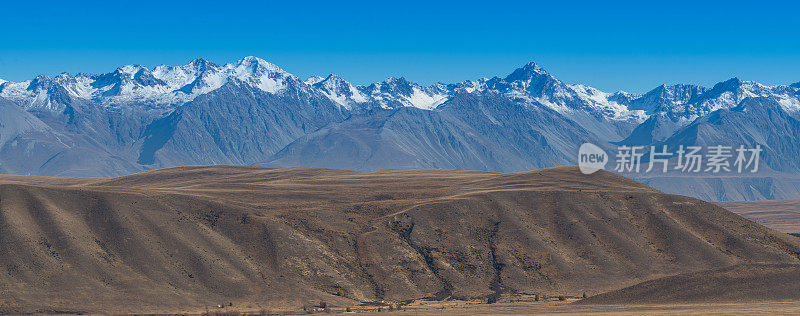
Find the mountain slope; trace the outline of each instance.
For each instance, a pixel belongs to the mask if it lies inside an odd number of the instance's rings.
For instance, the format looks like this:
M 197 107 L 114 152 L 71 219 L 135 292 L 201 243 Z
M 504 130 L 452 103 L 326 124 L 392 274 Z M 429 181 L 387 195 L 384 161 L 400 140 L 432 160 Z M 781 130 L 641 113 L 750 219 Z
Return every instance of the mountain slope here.
M 250 164 L 264 160 L 294 140 L 330 123 L 344 120 L 344 115 L 333 103 L 322 97 L 312 94 L 306 94 L 299 90 L 292 94 L 277 95 L 249 89 L 242 82 L 233 81 L 208 94 L 202 96 L 180 107 L 169 115 L 154 121 L 147 126 L 142 136 L 143 140 L 137 162 L 149 166 L 174 166 L 212 162 L 218 164 Z M 295 89 L 303 89 L 303 87 L 289 87 Z
M 577 124 L 550 109 L 534 107 L 521 107 L 494 93 L 488 93 L 483 95 L 457 94 L 435 111 L 427 111 L 408 107 L 386 111 L 373 111 L 364 115 L 354 115 L 341 124 L 332 125 L 297 140 L 276 154 L 267 164 L 279 166 L 305 166 L 364 170 L 374 170 L 398 168 L 432 168 L 513 171 L 527 170 L 571 163 L 569 158 L 577 149 L 577 144 L 597 140 Z
M 680 144 L 689 145 L 727 145 L 731 146 L 744 145 L 748 148 L 754 148 L 758 143 L 763 149 L 761 156 L 763 162 L 771 169 L 797 173 L 800 169 L 800 162 L 786 158 L 800 156 L 800 121 L 782 109 L 780 103 L 767 98 L 748 98 L 740 103 L 734 108 L 715 111 L 678 131 L 664 142 L 671 147 L 677 148 Z
M 199 166 L 156 170 L 113 179 L 96 179 L 80 182 L 55 178 L 51 187 L 42 178 L 10 177 L 0 181 L 0 286 L 3 312 L 99 312 L 103 313 L 200 311 L 207 306 L 231 301 L 236 306 L 256 306 L 267 309 L 299 309 L 305 302 L 324 300 L 337 307 L 381 300 L 394 301 L 422 298 L 481 298 L 491 301 L 502 293 L 518 292 L 556 295 L 616 289 L 661 276 L 753 262 L 799 263 L 800 240 L 759 226 L 723 209 L 695 199 L 663 194 L 636 182 L 603 171 L 586 177 L 573 166 L 510 174 L 445 170 L 401 170 L 366 172 L 302 168 L 275 169 L 234 166 Z
M 69 115 L 43 115 L 37 116 L 21 108 L 12 102 L 0 97 L 0 110 L 3 114 L 0 118 L 0 171 L 6 173 L 29 174 L 45 174 L 62 176 L 91 174 L 106 175 L 135 172 L 143 169 L 116 155 L 106 147 L 107 142 L 99 142 L 98 138 L 86 137 L 85 130 L 76 132 L 75 127 L 80 125 L 75 122 L 86 118 L 69 119 Z
M 582 305 L 596 304 L 601 305 L 658 304 L 723 303 L 737 302 L 735 303 L 774 301 L 795 301 L 800 298 L 800 265 L 794 264 L 753 264 L 749 265 L 738 265 L 725 268 L 667 277 L 638 284 L 631 287 L 594 296 L 577 302 Z
M 702 146 L 706 147 L 720 145 L 732 147 L 735 160 L 736 149 L 740 146 L 751 148 L 758 146 L 763 150 L 760 154 L 759 172 L 755 173 L 748 172 L 740 173 L 736 172 L 715 174 L 709 173 L 691 174 L 675 172 L 663 174 L 630 175 L 642 182 L 670 193 L 688 195 L 711 201 L 780 199 L 797 197 L 800 192 L 797 188 L 800 183 L 800 164 L 793 157 L 800 156 L 800 122 L 791 112 L 787 112 L 782 104 L 769 97 L 745 98 L 733 108 L 716 110 L 675 131 L 673 135 L 656 145 L 666 144 L 674 153 L 680 146 Z

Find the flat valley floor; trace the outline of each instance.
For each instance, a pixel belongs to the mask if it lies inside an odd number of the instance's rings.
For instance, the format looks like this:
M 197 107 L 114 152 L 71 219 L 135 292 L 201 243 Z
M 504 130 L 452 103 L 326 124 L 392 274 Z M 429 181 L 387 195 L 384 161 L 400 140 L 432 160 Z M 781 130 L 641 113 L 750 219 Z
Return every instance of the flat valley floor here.
M 790 301 L 739 303 L 677 304 L 649 305 L 595 305 L 589 306 L 572 304 L 580 298 L 568 298 L 564 301 L 534 301 L 533 297 L 522 297 L 506 298 L 494 304 L 489 304 L 479 301 L 416 301 L 404 306 L 399 310 L 388 310 L 386 306 L 369 306 L 351 307 L 349 312 L 344 308 L 333 308 L 326 312 L 319 312 L 320 314 L 367 315 L 532 315 L 654 315 L 800 315 L 800 301 Z M 210 309 L 209 314 L 234 314 L 238 313 L 252 315 L 298 315 L 307 313 L 301 310 L 266 311 L 254 309 Z M 204 311 L 187 311 L 187 313 L 204 314 Z

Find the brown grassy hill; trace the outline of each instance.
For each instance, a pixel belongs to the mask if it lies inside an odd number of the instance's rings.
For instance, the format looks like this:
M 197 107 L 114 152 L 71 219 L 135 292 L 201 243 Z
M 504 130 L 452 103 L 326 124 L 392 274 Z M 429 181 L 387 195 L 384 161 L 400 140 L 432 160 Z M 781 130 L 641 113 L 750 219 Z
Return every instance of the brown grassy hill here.
M 11 312 L 50 311 L 145 312 L 196 310 L 223 302 L 271 309 L 296 308 L 313 299 L 340 306 L 380 300 L 396 301 L 420 298 L 493 298 L 507 292 L 577 295 L 586 290 L 590 294 L 621 288 L 658 277 L 744 263 L 765 262 L 800 263 L 800 239 L 781 234 L 744 219 L 717 206 L 694 199 L 664 194 L 630 180 L 605 172 L 584 176 L 572 166 L 509 174 L 450 170 L 396 170 L 365 172 L 304 168 L 264 168 L 233 166 L 198 166 L 156 170 L 118 178 L 67 182 L 61 178 L 47 186 L 40 177 L 27 182 L 19 176 L 0 184 L 0 309 Z
M 800 233 L 800 199 L 785 199 L 781 200 L 747 201 L 723 202 L 715 202 L 719 205 L 744 217 L 771 228 L 788 233 Z
M 677 275 L 644 282 L 624 289 L 604 293 L 576 302 L 577 304 L 598 305 L 659 304 L 714 303 L 780 301 L 795 301 L 800 299 L 800 264 L 745 264 L 711 270 Z

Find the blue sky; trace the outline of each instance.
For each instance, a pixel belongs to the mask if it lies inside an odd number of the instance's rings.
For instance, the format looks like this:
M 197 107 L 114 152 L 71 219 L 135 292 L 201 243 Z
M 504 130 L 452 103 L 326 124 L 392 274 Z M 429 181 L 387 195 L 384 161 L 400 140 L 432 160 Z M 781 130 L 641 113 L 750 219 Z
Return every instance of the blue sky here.
M 16 81 L 28 79 L 40 74 L 53 75 L 63 72 L 103 73 L 125 64 L 139 64 L 151 67 L 161 64 L 184 64 L 199 56 L 221 64 L 250 55 L 261 57 L 299 76 L 337 74 L 358 85 L 382 80 L 389 76 L 402 76 L 419 83 L 454 82 L 483 77 L 504 76 L 529 61 L 535 61 L 567 83 L 583 83 L 608 91 L 623 90 L 641 93 L 663 83 L 693 83 L 709 85 L 735 76 L 768 84 L 785 84 L 800 81 L 800 4 L 788 2 L 688 1 L 636 1 L 608 2 L 559 1 L 538 2 L 526 1 L 373 1 L 355 2 L 333 1 L 272 2 L 227 0 L 214 2 L 122 1 L 82 2 L 16 1 L 0 5 L 0 78 Z

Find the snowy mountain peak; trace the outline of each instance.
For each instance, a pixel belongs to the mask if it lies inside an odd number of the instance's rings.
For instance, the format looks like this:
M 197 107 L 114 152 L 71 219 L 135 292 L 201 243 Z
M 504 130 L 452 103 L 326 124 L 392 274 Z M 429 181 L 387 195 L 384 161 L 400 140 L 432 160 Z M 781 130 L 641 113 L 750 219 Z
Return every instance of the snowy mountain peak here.
M 542 67 L 534 62 L 530 62 L 522 67 L 517 69 L 506 77 L 505 81 L 509 82 L 520 81 L 528 81 L 535 77 L 544 76 L 553 77 Z
M 477 80 L 467 80 L 459 84 L 455 85 L 455 90 L 468 93 L 479 92 L 486 90 L 487 86 L 486 84 L 488 80 L 487 78 L 481 78 Z
M 345 82 L 345 80 L 339 76 L 335 74 L 329 74 L 324 80 L 328 81 Z
M 354 86 L 337 75 L 331 74 L 326 78 L 318 81 L 311 85 L 321 92 L 331 100 L 342 107 L 348 110 L 352 110 L 358 103 L 364 103 L 369 101 L 365 95 Z M 311 82 L 310 78 L 307 82 Z
M 0 97 L 6 98 L 15 102 L 25 109 L 32 109 L 32 108 L 56 111 L 63 111 L 71 101 L 70 93 L 62 87 L 59 81 L 66 81 L 65 77 L 59 76 L 60 80 L 55 79 L 44 75 L 40 75 L 32 80 L 28 80 L 21 82 L 4 82 L 0 84 Z
M 390 77 L 383 81 L 374 83 L 363 89 L 369 94 L 379 97 L 379 99 L 390 98 L 390 99 L 395 96 L 400 96 L 407 97 L 413 92 L 413 88 L 409 82 L 404 78 Z
M 239 61 L 238 61 L 234 67 L 234 69 L 241 70 L 245 69 L 253 72 L 264 71 L 287 73 L 276 65 L 268 62 L 260 58 L 253 56 L 248 56 Z
M 744 85 L 745 82 L 737 77 L 735 77 L 728 80 L 715 84 L 711 89 L 713 91 L 735 91 Z
M 317 75 L 315 75 L 310 77 L 303 82 L 307 84 L 308 85 L 313 85 L 326 79 L 322 77 Z
M 262 59 L 252 56 L 248 56 L 237 62 L 225 66 L 223 70 L 231 76 L 262 90 L 269 93 L 275 93 L 286 88 L 289 81 L 301 81 L 295 76 L 288 73 L 277 66 Z
M 36 91 L 41 89 L 45 89 L 50 85 L 52 85 L 52 79 L 45 75 L 39 75 L 31 81 L 27 88 L 28 91 Z
M 750 97 L 767 96 L 771 94 L 773 89 L 752 81 L 745 81 L 735 77 L 726 81 L 718 83 L 708 90 L 705 96 L 706 98 L 710 98 L 727 100 L 731 103 L 737 103 L 745 98 Z M 724 108 L 731 108 L 735 104 L 730 104 Z
M 700 86 L 689 84 L 677 84 L 671 85 L 663 84 L 635 99 L 630 102 L 629 107 L 632 110 L 642 110 L 649 115 L 662 112 L 667 113 L 680 113 L 681 116 L 688 111 L 686 105 L 698 99 L 701 94 L 705 93 L 708 89 Z
M 100 75 L 96 75 L 92 77 L 93 81 L 89 85 L 96 90 L 90 93 L 91 97 L 95 96 L 112 97 L 117 101 L 132 102 L 151 95 L 168 93 L 170 89 L 165 81 L 157 78 L 154 75 L 148 68 L 138 65 L 129 65 L 117 68 L 114 72 Z
M 56 80 L 60 82 L 72 80 L 74 80 L 74 79 L 70 74 L 66 72 L 62 72 L 54 78 Z
M 402 76 L 398 78 L 393 76 L 384 80 L 383 82 L 389 84 L 399 84 L 404 85 L 409 84 L 409 83 L 406 78 Z
M 373 91 L 376 89 L 384 93 L 398 93 L 406 96 L 412 93 L 413 87 L 411 86 L 416 85 L 408 81 L 403 77 L 390 77 L 381 82 L 370 85 Z
M 140 65 L 126 65 L 121 67 L 117 68 L 115 72 L 122 74 L 129 75 L 127 76 L 132 76 L 140 71 L 144 69 L 148 69 Z
M 447 101 L 450 95 L 453 91 L 446 86 L 441 84 L 437 84 L 429 87 L 425 87 L 409 81 L 403 77 L 390 77 L 381 82 L 374 83 L 368 86 L 359 86 L 355 88 L 372 104 L 387 109 L 405 107 L 414 107 L 422 109 L 430 110 Z
M 200 59 L 195 59 L 190 62 L 187 66 L 190 65 L 195 69 L 199 71 L 204 71 L 211 67 L 215 68 L 219 67 L 215 64 L 205 59 L 199 58 Z
M 662 85 L 650 91 L 645 95 L 650 95 L 659 99 L 659 101 L 666 102 L 672 102 L 683 103 L 687 102 L 692 98 L 706 91 L 707 89 L 700 86 L 689 84 L 677 84 L 673 85 Z
M 523 65 L 522 69 L 525 69 L 529 71 L 540 73 L 546 73 L 546 72 L 543 67 L 542 67 L 538 64 L 536 62 L 530 61 L 532 62 L 528 62 L 524 67 Z
M 170 91 L 179 91 L 189 95 L 193 95 L 193 89 L 197 86 L 203 85 L 203 81 L 210 76 L 219 71 L 219 66 L 205 59 L 193 59 L 190 63 L 180 66 L 168 66 L 164 65 L 158 66 L 153 70 L 153 76 L 165 82 Z
M 738 77 L 733 77 L 721 83 L 726 84 L 741 84 L 746 81 L 741 79 Z
M 353 85 L 341 77 L 335 74 L 331 74 L 314 84 L 315 87 L 322 88 L 331 87 L 335 86 L 341 88 L 345 88 L 348 90 L 352 90 L 358 93 L 358 90 L 355 85 Z M 367 102 L 365 100 L 358 102 Z

